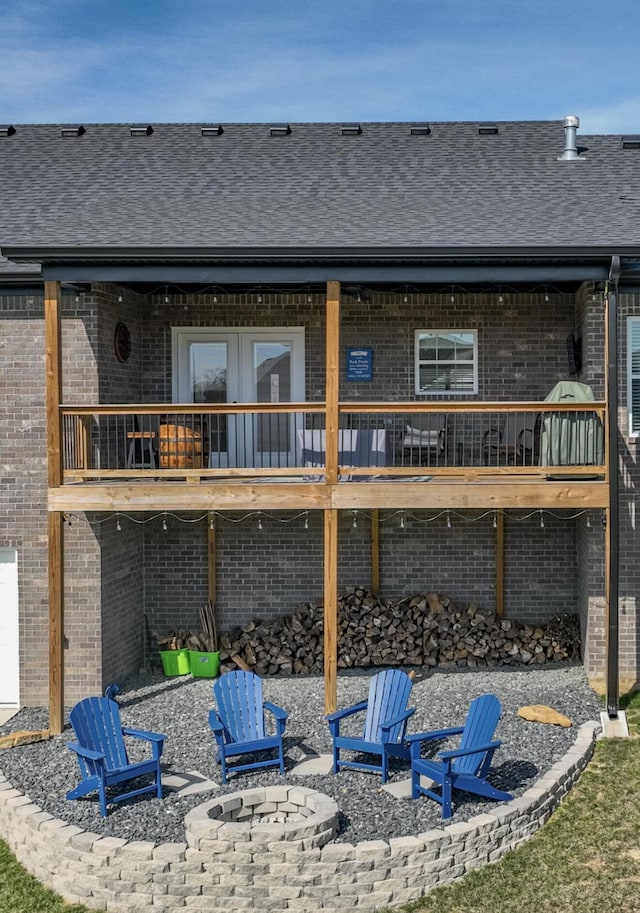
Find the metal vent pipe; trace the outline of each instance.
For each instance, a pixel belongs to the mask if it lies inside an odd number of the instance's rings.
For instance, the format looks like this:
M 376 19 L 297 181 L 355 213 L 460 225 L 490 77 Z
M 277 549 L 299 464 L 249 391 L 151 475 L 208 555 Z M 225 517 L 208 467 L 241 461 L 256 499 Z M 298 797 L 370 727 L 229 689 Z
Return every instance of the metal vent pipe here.
M 579 117 L 572 115 L 565 117 L 563 123 L 565 134 L 565 148 L 563 154 L 557 159 L 560 161 L 584 161 L 579 157 L 577 145 L 577 129 L 580 125 Z

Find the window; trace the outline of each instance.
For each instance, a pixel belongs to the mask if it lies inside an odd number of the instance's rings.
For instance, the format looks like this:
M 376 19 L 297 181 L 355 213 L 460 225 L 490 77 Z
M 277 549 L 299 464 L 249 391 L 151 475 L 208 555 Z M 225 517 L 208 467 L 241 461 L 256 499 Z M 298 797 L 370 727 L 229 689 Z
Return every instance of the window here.
M 431 394 L 468 395 L 478 393 L 477 346 L 477 330 L 417 330 L 415 334 L 415 394 Z
M 627 405 L 629 420 L 629 434 L 633 436 L 640 436 L 640 317 L 629 317 L 627 323 Z

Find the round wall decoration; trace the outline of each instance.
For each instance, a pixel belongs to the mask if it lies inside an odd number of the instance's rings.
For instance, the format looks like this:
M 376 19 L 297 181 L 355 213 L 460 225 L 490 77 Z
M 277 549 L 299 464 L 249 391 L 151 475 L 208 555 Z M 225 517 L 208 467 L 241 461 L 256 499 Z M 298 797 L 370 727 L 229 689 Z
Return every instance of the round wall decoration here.
M 115 354 L 119 362 L 124 362 L 129 358 L 131 351 L 131 336 L 128 328 L 124 323 L 120 322 L 116 324 L 114 340 Z

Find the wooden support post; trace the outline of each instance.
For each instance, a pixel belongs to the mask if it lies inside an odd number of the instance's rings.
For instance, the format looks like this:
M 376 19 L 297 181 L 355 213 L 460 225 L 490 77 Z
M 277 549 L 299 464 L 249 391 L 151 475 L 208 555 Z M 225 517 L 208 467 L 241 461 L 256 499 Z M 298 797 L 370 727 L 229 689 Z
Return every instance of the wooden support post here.
M 61 733 L 63 729 L 64 697 L 64 523 L 62 511 L 48 513 L 48 567 L 49 611 L 49 728 L 52 733 Z M 60 284 L 55 281 L 46 281 L 44 303 L 45 333 L 45 355 L 48 470 L 48 488 L 59 488 L 62 483 L 62 430 L 60 412 L 62 392 L 61 359 L 61 347 Z
M 495 547 L 496 551 L 495 562 L 495 573 L 496 575 L 495 584 L 496 616 L 501 619 L 504 614 L 504 515 L 502 511 L 496 511 L 496 534 Z
M 370 517 L 371 537 L 371 566 L 372 588 L 373 592 L 377 595 L 380 590 L 380 542 L 379 513 L 378 509 L 372 509 Z
M 340 282 L 328 280 L 326 294 L 326 372 L 325 393 L 326 425 L 326 484 L 336 484 L 338 479 L 339 378 L 340 356 L 339 350 L 340 328 Z M 325 509 L 324 514 L 324 655 L 325 713 L 335 712 L 337 706 L 337 573 L 338 553 L 337 538 L 338 516 L 336 509 Z
M 337 563 L 338 551 L 337 542 L 338 512 L 334 509 L 326 509 L 324 513 L 324 673 L 325 695 L 324 708 L 326 713 L 334 712 L 337 708 L 337 609 L 338 605 L 337 586 Z
M 216 529 L 214 523 L 214 514 L 210 513 L 207 527 L 208 531 L 208 597 L 214 604 L 216 599 L 217 580 L 216 573 Z
M 339 355 L 340 323 L 340 282 L 330 280 L 327 284 L 326 303 L 326 380 L 325 384 L 326 410 L 326 483 L 335 484 L 338 480 L 338 437 L 339 415 L 339 377 L 340 359 Z

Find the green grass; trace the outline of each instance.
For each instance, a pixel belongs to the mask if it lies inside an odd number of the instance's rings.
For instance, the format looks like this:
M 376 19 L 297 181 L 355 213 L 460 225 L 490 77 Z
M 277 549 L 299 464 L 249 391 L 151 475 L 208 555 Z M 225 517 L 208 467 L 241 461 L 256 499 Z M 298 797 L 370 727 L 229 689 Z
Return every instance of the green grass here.
M 460 882 L 432 891 L 425 899 L 401 908 L 406 913 L 477 913 L 484 910 L 493 913 L 522 913 L 529 910 L 541 910 L 546 913 L 624 913 L 640 910 L 640 694 L 623 700 L 631 735 L 630 739 L 604 739 L 597 743 L 593 759 L 570 794 L 545 826 L 526 843 L 499 862 L 472 873 Z
M 85 907 L 67 904 L 58 896 L 44 887 L 19 864 L 4 841 L 0 841 L 0 910 L 4 913 L 89 913 Z
M 499 862 L 471 874 L 456 884 L 436 889 L 421 901 L 402 907 L 403 913 L 480 913 L 522 913 L 531 909 L 551 913 L 640 913 L 640 694 L 621 701 L 626 710 L 631 739 L 601 740 L 587 769 L 560 808 L 533 838 Z M 5 843 L 0 840 L 0 912 L 5 913 L 91 913 L 84 906 L 66 905 L 61 898 L 44 888 L 19 865 Z

